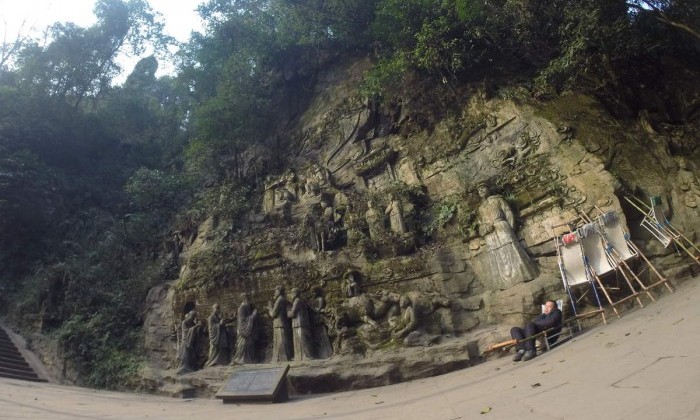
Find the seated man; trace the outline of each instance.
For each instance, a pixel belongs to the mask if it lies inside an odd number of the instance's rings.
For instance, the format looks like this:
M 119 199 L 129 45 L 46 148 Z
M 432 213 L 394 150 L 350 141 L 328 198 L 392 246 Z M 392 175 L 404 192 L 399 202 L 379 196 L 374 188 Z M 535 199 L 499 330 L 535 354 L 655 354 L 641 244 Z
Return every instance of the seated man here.
M 545 330 L 553 328 L 551 334 L 555 336 L 549 339 L 551 345 L 556 341 L 562 325 L 562 314 L 555 301 L 551 300 L 547 300 L 544 306 L 543 313 L 525 324 L 524 328 L 514 327 L 511 330 L 511 338 L 518 340 L 516 351 L 513 361 L 526 361 L 535 358 L 536 354 L 535 339 L 520 341 Z

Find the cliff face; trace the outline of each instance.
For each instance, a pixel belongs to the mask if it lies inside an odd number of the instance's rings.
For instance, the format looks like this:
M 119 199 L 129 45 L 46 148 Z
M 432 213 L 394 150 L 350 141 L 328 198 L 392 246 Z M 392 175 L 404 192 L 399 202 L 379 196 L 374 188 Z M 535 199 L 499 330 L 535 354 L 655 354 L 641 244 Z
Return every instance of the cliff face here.
M 267 306 L 277 285 L 299 288 L 312 307 L 325 299 L 325 309 L 317 313 L 332 342 L 334 355 L 323 367 L 339 360 L 379 360 L 389 354 L 413 360 L 421 358 L 402 349 L 441 343 L 453 352 L 477 358 L 486 345 L 507 338 L 507 330 L 536 314 L 546 298 L 565 299 L 553 237 L 567 231 L 566 223 L 579 223 L 609 210 L 616 211 L 636 242 L 666 275 L 681 277 L 692 264 L 659 245 L 639 224 L 642 215 L 623 198 L 661 196 L 664 208 L 674 225 L 692 239 L 696 236 L 699 207 L 697 125 L 657 126 L 642 114 L 638 121 L 618 122 L 593 98 L 572 93 L 546 103 L 528 103 L 514 99 L 512 92 L 478 89 L 460 93 L 459 107 L 442 115 L 431 113 L 430 92 L 409 94 L 393 104 L 361 100 L 356 87 L 370 64 L 362 60 L 335 66 L 320 76 L 310 105 L 288 124 L 284 135 L 290 139 L 288 169 L 261 184 L 258 209 L 242 223 L 210 219 L 205 224 L 181 235 L 180 278 L 151 292 L 145 322 L 145 343 L 155 366 L 163 368 L 176 362 L 176 347 L 169 337 L 178 335 L 178 326 L 187 310 L 196 309 L 201 320 L 208 318 L 213 303 L 220 303 L 225 315 L 235 314 L 245 291 L 260 314 L 256 344 L 258 362 L 270 360 L 273 335 Z M 411 304 L 415 325 L 402 333 L 407 315 L 402 296 Z M 203 335 L 200 341 L 200 359 L 206 356 L 207 340 Z M 448 347 L 455 340 L 467 347 Z M 362 386 L 348 380 L 347 387 Z M 298 389 L 314 388 L 298 383 Z

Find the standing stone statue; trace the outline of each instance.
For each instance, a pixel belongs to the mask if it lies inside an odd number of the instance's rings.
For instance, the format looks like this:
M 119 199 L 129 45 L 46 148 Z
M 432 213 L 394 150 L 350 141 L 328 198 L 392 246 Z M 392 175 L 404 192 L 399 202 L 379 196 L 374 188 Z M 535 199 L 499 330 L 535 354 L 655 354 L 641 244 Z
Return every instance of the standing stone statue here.
M 391 230 L 395 233 L 399 234 L 403 234 L 407 232 L 403 217 L 403 211 L 401 203 L 395 195 L 391 194 L 389 197 L 390 202 L 385 211 L 385 215 L 386 213 L 389 217 L 390 225 Z
M 181 324 L 181 340 L 179 345 L 178 358 L 178 374 L 185 373 L 197 370 L 197 361 L 196 342 L 202 327 L 201 323 L 196 320 L 196 312 L 193 310 L 186 314 Z
M 293 352 L 291 340 L 291 322 L 287 315 L 289 303 L 285 295 L 285 289 L 282 285 L 275 287 L 274 303 L 270 303 L 268 307 L 270 317 L 273 319 L 273 351 L 271 361 L 273 363 L 293 360 Z
M 294 287 L 292 290 L 292 304 L 290 309 L 288 310 L 287 315 L 292 321 L 294 352 L 294 360 L 299 361 L 314 358 L 313 341 L 310 328 L 311 326 L 308 308 L 305 302 L 301 299 L 299 289 Z
M 232 361 L 239 364 L 248 364 L 256 362 L 256 323 L 258 312 L 249 301 L 249 296 L 245 293 L 241 293 L 241 299 L 242 301 L 238 309 L 237 320 L 237 333 L 235 353 Z
M 480 183 L 477 188 L 479 195 L 483 201 L 477 210 L 479 225 L 479 234 L 485 239 L 489 260 L 489 268 L 491 279 L 495 286 L 501 290 L 506 289 L 520 282 L 525 282 L 533 279 L 537 274 L 535 266 L 519 243 L 514 231 L 515 218 L 513 213 L 505 199 L 498 195 L 491 195 L 488 186 L 484 183 Z
M 369 200 L 367 204 L 368 204 L 368 209 L 365 214 L 365 217 L 369 230 L 370 239 L 373 241 L 379 240 L 384 229 L 384 215 L 378 211 L 374 205 L 373 201 Z
M 264 186 L 263 205 L 263 212 L 266 214 L 270 214 L 273 212 L 275 205 L 275 183 L 268 174 L 267 180 L 266 178 Z
M 321 287 L 316 287 L 314 290 L 314 297 L 312 309 L 312 316 L 313 328 L 312 333 L 314 340 L 317 357 L 323 359 L 331 357 L 333 353 L 333 350 L 331 345 L 325 318 L 326 312 L 326 300 Z
M 226 328 L 226 324 L 229 320 L 224 319 L 220 307 L 218 303 L 213 305 L 212 312 L 208 319 L 209 341 L 209 353 L 207 361 L 205 363 L 205 367 L 220 365 L 226 365 L 229 363 L 230 351 L 229 336 Z
M 334 212 L 332 207 L 328 205 L 328 203 L 324 201 L 320 201 L 321 210 L 321 214 L 319 222 L 318 231 L 319 236 L 321 245 L 320 251 L 326 251 L 329 243 L 332 239 L 332 236 L 334 228 Z
M 350 297 L 359 296 L 361 293 L 361 289 L 359 281 L 356 274 L 352 271 L 348 271 L 344 276 L 345 281 L 342 286 L 342 289 L 344 293 L 345 297 Z

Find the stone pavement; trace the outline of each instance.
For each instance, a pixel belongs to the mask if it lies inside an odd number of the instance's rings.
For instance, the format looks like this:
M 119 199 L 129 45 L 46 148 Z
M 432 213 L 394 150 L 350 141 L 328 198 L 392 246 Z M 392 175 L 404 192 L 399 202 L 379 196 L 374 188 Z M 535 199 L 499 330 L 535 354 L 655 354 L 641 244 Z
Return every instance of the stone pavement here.
M 609 325 L 596 327 L 528 362 L 513 362 L 507 357 L 437 377 L 389 386 L 341 393 L 293 397 L 289 402 L 278 404 L 225 404 L 215 399 L 181 399 L 90 390 L 53 384 L 40 384 L 0 378 L 0 418 L 13 419 L 224 419 L 286 419 L 336 418 L 359 419 L 540 419 L 636 419 L 700 419 L 700 277 L 686 282 L 675 293 L 663 296 L 658 302 L 624 313 L 621 319 L 612 319 Z

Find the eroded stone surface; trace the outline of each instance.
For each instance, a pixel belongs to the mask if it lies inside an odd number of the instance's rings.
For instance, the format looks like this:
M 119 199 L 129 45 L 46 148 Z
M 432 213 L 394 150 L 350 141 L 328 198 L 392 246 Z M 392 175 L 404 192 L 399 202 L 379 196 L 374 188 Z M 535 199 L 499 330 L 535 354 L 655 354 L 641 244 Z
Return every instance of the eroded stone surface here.
M 473 346 L 468 354 L 479 355 L 484 330 L 509 328 L 533 316 L 546 298 L 564 298 L 552 241 L 553 227 L 605 210 L 616 210 L 639 244 L 653 256 L 668 255 L 637 227 L 639 215 L 619 198 L 628 193 L 663 195 L 666 213 L 692 236 L 697 226 L 697 169 L 687 162 L 676 162 L 659 146 L 654 149 L 614 126 L 592 99 L 573 97 L 538 109 L 479 94 L 464 104 L 461 117 L 439 121 L 432 131 L 422 129 L 411 120 L 414 104 L 408 101 L 388 111 L 358 99 L 354 87 L 367 63 L 358 62 L 320 76 L 323 86 L 291 131 L 295 133 L 299 152 L 284 172 L 266 179 L 257 210 L 243 224 L 211 219 L 183 235 L 180 278 L 152 291 L 146 314 L 146 348 L 162 368 L 175 361 L 175 346 L 168 340 L 186 312 L 196 308 L 204 319 L 212 303 L 220 303 L 224 314 L 236 314 L 242 292 L 249 293 L 252 306 L 266 308 L 277 285 L 299 289 L 300 298 L 310 302 L 321 294 L 325 305 L 320 317 L 334 356 L 317 368 L 347 387 L 372 386 L 378 382 L 404 380 L 426 372 L 421 358 L 435 362 L 435 355 L 404 347 L 410 343 L 432 344 L 432 340 L 391 341 L 403 313 L 399 304 L 402 295 L 410 299 L 422 325 L 416 328 L 425 337 L 450 337 Z M 479 216 L 478 182 L 487 180 L 513 213 L 511 244 L 525 252 L 517 264 L 527 265 L 526 274 L 506 281 L 496 277 L 499 270 L 494 246 L 489 246 L 488 227 L 495 222 Z M 256 323 L 255 362 L 270 362 L 274 338 L 271 318 L 262 310 Z M 426 348 L 455 359 L 455 363 L 438 363 L 434 371 L 471 364 L 454 349 L 434 345 Z M 381 367 L 380 380 L 366 375 L 353 376 L 341 361 L 352 358 L 354 366 Z M 202 379 L 194 373 L 192 388 L 200 389 L 212 373 L 202 373 Z M 310 389 L 313 379 L 297 379 L 300 389 Z M 357 281 L 351 288 L 346 282 L 351 271 Z M 682 274 L 674 265 L 668 267 L 671 274 Z M 432 306 L 442 299 L 449 304 Z M 625 142 L 612 139 L 625 135 Z

